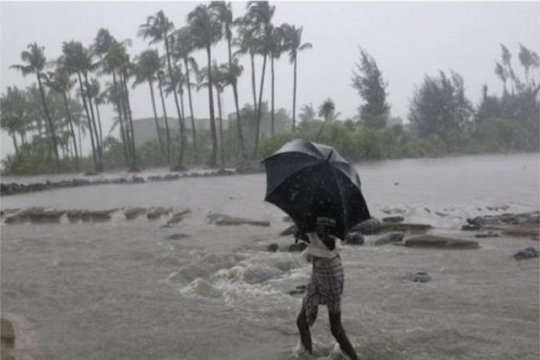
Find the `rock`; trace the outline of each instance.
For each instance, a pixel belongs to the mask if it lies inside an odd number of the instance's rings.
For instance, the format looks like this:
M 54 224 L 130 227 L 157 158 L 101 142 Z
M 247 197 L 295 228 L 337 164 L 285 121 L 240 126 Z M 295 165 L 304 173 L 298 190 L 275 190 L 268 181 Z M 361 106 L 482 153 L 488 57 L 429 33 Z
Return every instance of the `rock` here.
M 187 238 L 191 237 L 190 236 L 186 234 L 178 233 L 176 234 L 172 234 L 166 237 L 165 239 L 168 240 L 179 240 Z
M 520 251 L 513 255 L 513 257 L 517 260 L 521 260 L 534 258 L 538 258 L 540 255 L 539 251 L 534 248 L 530 247 Z
M 15 336 L 14 329 L 12 324 L 9 320 L 2 318 L 0 319 L 1 335 L 1 342 L 6 344 L 9 345 L 13 345 L 15 341 Z
M 478 242 L 470 240 L 457 239 L 438 236 L 429 235 L 420 236 L 411 238 L 405 241 L 405 246 L 412 247 L 440 248 L 445 249 L 478 249 L 479 247 Z
M 463 225 L 461 228 L 462 231 L 476 231 L 480 230 L 481 227 L 479 225 L 473 224 L 465 224 L 467 225 Z
M 68 219 L 70 223 L 74 223 L 80 220 L 81 214 L 82 213 L 81 210 L 68 210 L 66 213 Z
M 363 235 L 361 233 L 357 232 L 349 232 L 346 236 L 344 240 L 345 240 L 345 244 L 350 245 L 363 245 L 365 241 L 365 239 Z
M 381 224 L 379 220 L 375 218 L 371 218 L 356 225 L 349 231 L 354 232 L 360 233 L 366 235 L 370 235 L 375 233 L 380 229 L 381 225 Z
M 297 226 L 293 224 L 286 229 L 282 231 L 279 235 L 280 236 L 284 236 L 295 235 L 298 231 L 298 230 Z
M 305 250 L 307 248 L 308 244 L 302 241 L 300 241 L 298 242 L 290 245 L 288 251 L 291 252 L 301 252 Z
M 248 225 L 266 227 L 270 227 L 270 222 L 266 221 L 259 220 L 255 220 L 243 218 L 232 217 L 227 215 L 221 214 L 210 214 L 207 216 L 211 222 L 218 226 L 227 226 Z
M 115 209 L 111 209 L 113 210 L 97 210 L 93 211 L 85 210 L 81 211 L 80 216 L 81 220 L 84 222 L 105 222 L 110 220 L 111 218 L 111 213 L 117 210 Z
M 277 252 L 279 248 L 279 247 L 277 243 L 273 243 L 269 245 L 268 244 L 267 250 L 270 252 Z
M 499 237 L 499 234 L 496 233 L 492 231 L 488 231 L 486 232 L 480 233 L 475 235 L 475 238 L 494 238 Z
M 402 279 L 409 280 L 414 282 L 425 283 L 430 281 L 431 279 L 430 275 L 427 272 L 421 271 L 417 272 L 410 272 L 405 274 L 402 278 Z
M 146 182 L 144 178 L 140 177 L 134 175 L 132 178 L 132 182 L 135 183 L 142 183 Z
M 264 166 L 260 163 L 256 163 L 252 164 L 248 164 L 237 168 L 235 172 L 238 174 L 254 174 L 261 173 L 265 171 Z
M 136 207 L 134 208 L 130 208 L 124 211 L 124 215 L 127 220 L 132 220 L 142 215 L 146 214 L 147 210 L 145 208 L 141 207 Z
M 51 210 L 35 209 L 30 209 L 26 212 L 29 218 L 32 223 L 60 223 L 60 218 L 66 211 Z
M 162 216 L 167 215 L 171 212 L 172 212 L 172 208 L 158 207 L 154 208 L 152 208 L 147 214 L 147 219 L 152 220 L 158 219 Z
M 306 290 L 299 289 L 295 289 L 288 292 L 288 294 L 292 296 L 305 294 Z
M 15 214 L 7 216 L 5 220 L 4 221 L 5 224 L 22 224 L 30 221 L 30 220 L 26 211 L 24 210 Z
M 402 232 L 393 232 L 386 234 L 377 240 L 373 243 L 377 246 L 383 245 L 391 243 L 395 243 L 402 242 L 405 234 Z
M 400 223 L 404 221 L 404 218 L 401 216 L 389 216 L 391 217 L 386 217 L 382 219 L 382 222 L 385 223 Z
M 187 209 L 182 211 L 174 213 L 172 217 L 167 223 L 167 225 L 173 225 L 178 223 L 182 221 L 185 217 L 187 215 L 191 213 L 191 209 Z
M 529 237 L 538 236 L 539 234 L 539 230 L 537 226 L 520 225 L 516 225 L 516 226 L 510 228 L 506 228 L 502 229 L 502 234 L 506 236 L 513 237 Z
M 378 234 L 390 232 L 410 232 L 414 233 L 419 232 L 425 232 L 433 228 L 431 227 L 433 226 L 426 224 L 402 223 L 382 223 L 378 229 L 375 233 Z

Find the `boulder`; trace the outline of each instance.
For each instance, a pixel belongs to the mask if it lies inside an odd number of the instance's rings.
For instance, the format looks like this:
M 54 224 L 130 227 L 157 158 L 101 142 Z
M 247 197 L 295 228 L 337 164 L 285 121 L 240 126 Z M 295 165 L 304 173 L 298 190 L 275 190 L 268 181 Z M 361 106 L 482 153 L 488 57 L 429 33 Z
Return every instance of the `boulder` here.
M 393 232 L 386 234 L 378 239 L 373 243 L 377 246 L 393 243 L 397 243 L 402 242 L 405 234 L 402 232 Z
M 385 223 L 400 223 L 404 221 L 404 218 L 401 216 L 390 216 L 382 219 L 382 222 Z
M 70 223 L 74 223 L 80 220 L 81 215 L 82 211 L 80 210 L 68 210 L 66 213 L 68 219 Z
M 23 210 L 15 214 L 7 216 L 4 221 L 5 224 L 22 224 L 30 221 L 30 220 L 28 216 L 27 211 Z
M 172 208 L 158 207 L 154 207 L 156 208 L 152 208 L 147 214 L 147 219 L 151 220 L 155 220 L 160 218 L 162 216 L 167 215 L 172 212 Z
M 117 209 L 113 209 L 109 210 L 96 210 L 92 211 L 86 210 L 81 211 L 80 216 L 81 220 L 84 222 L 105 222 L 111 220 L 111 214 Z
M 15 341 L 15 334 L 14 329 L 12 324 L 9 320 L 2 318 L 0 319 L 1 335 L 1 341 L 4 345 L 4 343 L 8 345 L 13 345 Z
M 502 234 L 506 236 L 513 237 L 531 237 L 538 236 L 539 234 L 539 230 L 538 226 L 522 225 L 518 225 L 508 228 L 503 228 L 502 230 Z
M 308 244 L 302 241 L 300 241 L 298 242 L 290 245 L 288 251 L 291 252 L 301 252 L 305 250 L 307 248 Z
M 411 232 L 409 233 L 425 232 L 433 228 L 428 224 L 401 223 L 382 223 L 378 229 L 375 233 L 378 234 L 390 232 Z
M 279 245 L 277 243 L 273 243 L 269 245 L 268 244 L 267 250 L 270 252 L 277 252 L 279 248 Z
M 27 211 L 27 215 L 32 223 L 59 223 L 61 216 L 65 214 L 65 211 L 61 210 L 30 209 Z
M 174 213 L 170 220 L 167 223 L 168 226 L 180 223 L 186 216 L 187 215 L 191 213 L 191 209 L 187 209 L 182 211 Z
M 241 218 L 234 217 L 222 214 L 218 214 L 210 213 L 207 217 L 211 222 L 218 226 L 229 226 L 248 225 L 266 227 L 270 227 L 270 222 L 266 221 Z
M 427 272 L 421 271 L 417 272 L 409 272 L 405 274 L 402 278 L 403 279 L 415 282 L 424 283 L 429 282 L 431 279 L 430 275 Z
M 538 250 L 534 248 L 530 247 L 520 251 L 513 255 L 513 257 L 517 260 L 521 260 L 534 258 L 538 258 L 540 255 Z
M 366 235 L 370 235 L 375 233 L 380 229 L 381 225 L 380 221 L 379 220 L 375 218 L 371 218 L 356 225 L 351 229 L 351 232 L 355 232 L 360 233 Z
M 191 237 L 190 236 L 186 234 L 178 233 L 176 234 L 172 234 L 166 237 L 165 239 L 168 240 L 179 240 L 187 238 Z
M 476 231 L 480 230 L 481 227 L 479 225 L 475 224 L 466 224 L 461 227 L 461 230 L 466 231 Z
M 292 296 L 298 295 L 301 295 L 305 293 L 307 291 L 304 289 L 293 289 L 295 290 L 291 290 L 287 293 Z
M 357 232 L 349 232 L 346 236 L 344 240 L 346 245 L 363 245 L 365 241 L 365 239 L 363 235 L 361 233 Z
M 457 239 L 445 237 L 430 235 L 425 235 L 421 236 L 415 237 L 405 240 L 405 246 L 412 247 L 438 248 L 447 249 L 478 249 L 479 245 L 477 241 L 469 240 Z
M 127 220 L 131 220 L 135 219 L 140 216 L 146 214 L 147 210 L 145 208 L 141 207 L 137 207 L 133 208 L 130 208 L 124 211 L 124 215 Z
M 492 231 L 488 231 L 486 232 L 480 233 L 475 235 L 474 237 L 477 238 L 495 238 L 499 237 L 499 234 Z

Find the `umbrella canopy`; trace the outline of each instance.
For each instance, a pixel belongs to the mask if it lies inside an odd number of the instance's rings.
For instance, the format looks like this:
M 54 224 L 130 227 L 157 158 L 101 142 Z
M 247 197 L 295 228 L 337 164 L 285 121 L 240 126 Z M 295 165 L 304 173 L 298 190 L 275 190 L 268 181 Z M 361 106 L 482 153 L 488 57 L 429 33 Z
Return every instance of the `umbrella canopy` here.
M 351 228 L 355 225 L 370 218 L 370 214 L 360 189 L 360 179 L 355 169 L 331 147 L 311 142 L 301 139 L 294 139 L 287 143 L 278 151 L 263 161 L 266 170 L 267 180 L 267 188 L 265 200 L 279 207 L 291 217 L 302 233 L 317 231 L 325 232 L 343 239 Z

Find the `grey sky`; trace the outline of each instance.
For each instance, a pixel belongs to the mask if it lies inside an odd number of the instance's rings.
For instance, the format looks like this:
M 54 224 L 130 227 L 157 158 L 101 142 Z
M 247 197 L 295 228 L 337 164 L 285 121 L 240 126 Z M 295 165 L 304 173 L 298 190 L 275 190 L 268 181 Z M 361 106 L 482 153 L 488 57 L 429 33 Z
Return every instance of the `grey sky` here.
M 303 41 L 313 43 L 313 49 L 300 53 L 298 63 L 298 89 L 297 112 L 303 104 L 312 103 L 316 108 L 327 96 L 333 99 L 343 118 L 354 116 L 361 102 L 356 92 L 350 85 L 351 72 L 358 59 L 358 46 L 363 47 L 373 56 L 387 81 L 392 115 L 406 118 L 410 99 L 416 86 L 421 83 L 425 75 L 437 75 L 439 70 L 454 70 L 464 77 L 467 94 L 474 103 L 479 102 L 482 84 L 487 84 L 491 92 L 499 92 L 502 88 L 493 71 L 495 62 L 500 56 L 500 43 L 506 44 L 514 55 L 513 63 L 517 66 L 518 42 L 539 53 L 540 45 L 540 2 L 284 2 L 270 2 L 276 6 L 274 24 L 290 23 L 304 28 Z M 45 54 L 50 61 L 60 55 L 62 41 L 80 40 L 86 46 L 91 44 L 99 28 L 106 28 L 119 40 L 130 38 L 134 44 L 128 51 L 133 57 L 149 46 L 136 35 L 138 27 L 147 17 L 161 10 L 179 27 L 185 25 L 186 16 L 199 3 L 195 2 L 10 2 L 2 1 L 0 5 L 1 12 L 0 47 L 0 90 L 3 94 L 8 86 L 26 87 L 35 81 L 35 77 L 25 77 L 8 66 L 20 62 L 20 54 L 31 41 L 45 47 Z M 276 106 L 291 110 L 293 71 L 286 55 L 276 65 Z M 134 118 L 149 117 L 152 113 L 148 87 L 143 86 L 131 92 Z M 239 91 L 241 104 L 251 103 L 250 71 L 248 59 L 243 58 L 244 74 L 241 79 Z M 208 117 L 207 91 L 194 95 L 195 117 Z M 6 134 L 2 132 L 1 157 L 13 151 L 12 142 Z M 212 54 L 220 63 L 227 60 L 225 44 L 219 44 Z M 244 15 L 246 2 L 233 2 L 234 17 Z M 234 110 L 231 91 L 225 91 L 225 113 Z M 109 130 L 113 108 L 103 110 L 104 127 Z M 202 50 L 194 54 L 201 67 L 205 65 L 206 57 Z M 270 80 L 265 80 L 264 98 L 269 99 Z M 174 103 L 171 98 L 167 101 L 168 113 L 174 114 Z M 257 60 L 257 82 L 259 84 L 262 62 Z M 108 78 L 100 78 L 103 86 Z M 158 51 L 164 52 L 161 43 Z

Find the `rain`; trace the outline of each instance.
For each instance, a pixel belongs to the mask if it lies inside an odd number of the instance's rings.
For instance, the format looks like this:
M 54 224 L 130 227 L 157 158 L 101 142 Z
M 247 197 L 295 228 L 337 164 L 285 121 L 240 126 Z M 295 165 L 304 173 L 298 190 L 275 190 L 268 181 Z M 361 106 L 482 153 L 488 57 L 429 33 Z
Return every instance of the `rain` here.
M 371 359 L 538 359 L 540 332 L 539 239 L 540 227 L 540 4 L 536 2 L 303 2 L 299 1 L 207 2 L 45 2 L 1 1 L 0 6 L 0 274 L 1 359 L 228 359 L 232 360 Z

